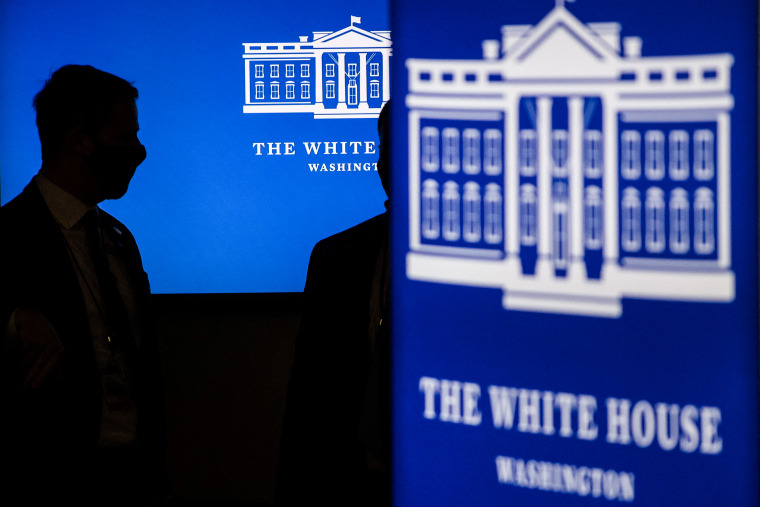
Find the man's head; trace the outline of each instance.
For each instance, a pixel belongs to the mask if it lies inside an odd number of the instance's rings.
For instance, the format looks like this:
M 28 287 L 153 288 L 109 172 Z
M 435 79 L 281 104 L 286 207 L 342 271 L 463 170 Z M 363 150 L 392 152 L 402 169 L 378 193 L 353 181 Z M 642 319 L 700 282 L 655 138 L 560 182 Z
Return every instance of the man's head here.
M 34 98 L 33 104 L 37 112 L 37 123 L 42 150 L 43 165 L 50 163 L 62 154 L 69 155 L 73 152 L 82 169 L 80 176 L 92 179 L 101 192 L 100 200 L 119 198 L 125 193 L 136 168 L 145 158 L 145 150 L 137 136 L 139 127 L 135 102 L 138 96 L 137 89 L 124 79 L 89 66 L 75 65 L 65 65 L 52 74 L 41 91 Z
M 390 165 L 390 158 L 391 154 L 390 147 L 390 116 L 391 100 L 389 99 L 383 107 L 379 115 L 377 126 L 379 138 L 379 158 L 377 163 L 377 167 L 381 182 L 387 196 L 390 198 L 390 174 L 391 170 Z

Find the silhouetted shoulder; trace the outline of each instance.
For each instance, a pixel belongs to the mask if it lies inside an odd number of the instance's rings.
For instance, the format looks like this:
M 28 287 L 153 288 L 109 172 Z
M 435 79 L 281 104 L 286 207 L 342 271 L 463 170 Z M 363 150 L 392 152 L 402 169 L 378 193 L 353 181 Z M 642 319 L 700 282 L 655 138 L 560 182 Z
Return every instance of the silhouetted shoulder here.
M 387 213 L 383 213 L 345 230 L 320 240 L 315 246 L 311 256 L 320 255 L 328 255 L 337 251 L 364 251 L 373 250 L 383 243 L 388 233 L 388 218 Z

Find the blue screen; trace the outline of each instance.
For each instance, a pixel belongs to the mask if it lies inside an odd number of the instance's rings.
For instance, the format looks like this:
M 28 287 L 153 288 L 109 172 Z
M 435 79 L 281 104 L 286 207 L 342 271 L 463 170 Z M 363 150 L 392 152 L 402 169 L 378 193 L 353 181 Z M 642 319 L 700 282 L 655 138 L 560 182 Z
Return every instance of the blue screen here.
M 758 499 L 757 41 L 757 3 L 740 0 L 720 2 L 635 0 L 511 1 L 393 0 L 395 45 L 393 126 L 394 168 L 406 163 L 405 174 L 394 173 L 392 230 L 393 505 L 754 505 Z
M 140 139 L 148 151 L 124 198 L 100 205 L 127 225 L 136 237 L 154 293 L 222 293 L 289 292 L 302 290 L 311 247 L 320 239 L 383 212 L 385 196 L 374 164 L 377 160 L 377 113 L 389 96 L 390 28 L 386 2 L 333 1 L 288 3 L 248 1 L 136 1 L 113 3 L 86 0 L 56 3 L 36 0 L 0 4 L 0 200 L 4 205 L 22 190 L 42 165 L 32 100 L 51 73 L 64 64 L 88 64 L 127 79 L 139 90 Z

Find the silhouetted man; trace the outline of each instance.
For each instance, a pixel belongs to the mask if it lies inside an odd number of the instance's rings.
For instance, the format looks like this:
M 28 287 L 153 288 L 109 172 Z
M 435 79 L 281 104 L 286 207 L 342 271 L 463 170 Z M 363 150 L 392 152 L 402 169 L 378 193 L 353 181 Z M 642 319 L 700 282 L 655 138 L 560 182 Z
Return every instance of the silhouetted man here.
M 387 196 L 386 212 L 318 242 L 312 251 L 304 291 L 304 306 L 289 386 L 278 473 L 277 502 L 284 505 L 390 505 L 389 374 L 389 277 L 388 254 L 390 198 L 389 102 L 382 108 L 378 121 L 380 155 L 377 165 L 382 184 Z
M 164 494 L 164 432 L 162 395 L 157 346 L 149 330 L 148 307 L 150 290 L 135 240 L 127 228 L 97 206 L 100 201 L 123 197 L 137 167 L 147 154 L 138 137 L 137 90 L 126 80 L 89 66 L 67 65 L 54 72 L 34 99 L 42 154 L 42 167 L 21 194 L 0 209 L 0 236 L 3 242 L 0 321 L 4 335 L 1 366 L 3 415 L 0 453 L 4 465 L 2 493 L 26 500 L 75 500 L 80 504 L 143 504 Z

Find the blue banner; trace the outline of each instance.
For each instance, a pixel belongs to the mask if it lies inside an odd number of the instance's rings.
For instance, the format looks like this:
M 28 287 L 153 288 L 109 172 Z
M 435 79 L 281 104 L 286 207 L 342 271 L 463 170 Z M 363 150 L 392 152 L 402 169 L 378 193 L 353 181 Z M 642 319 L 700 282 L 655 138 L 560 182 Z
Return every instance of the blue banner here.
M 758 501 L 757 200 L 757 4 L 752 2 L 630 1 L 453 2 L 392 2 L 394 41 L 394 148 L 393 228 L 394 492 L 396 505 L 570 505 L 609 501 L 648 505 L 756 505 Z
M 154 293 L 297 292 L 303 289 L 310 250 L 318 240 L 383 212 L 385 196 L 375 166 L 378 157 L 376 121 L 380 108 L 390 96 L 391 40 L 387 2 L 359 2 L 343 0 L 291 4 L 245 0 L 164 2 L 133 0 L 115 3 L 90 0 L 55 2 L 33 0 L 0 4 L 0 150 L 1 200 L 4 205 L 22 190 L 41 165 L 32 99 L 52 72 L 64 64 L 88 64 L 132 81 L 139 91 L 140 137 L 148 152 L 123 199 L 103 203 L 103 207 L 125 223 L 136 236 Z

